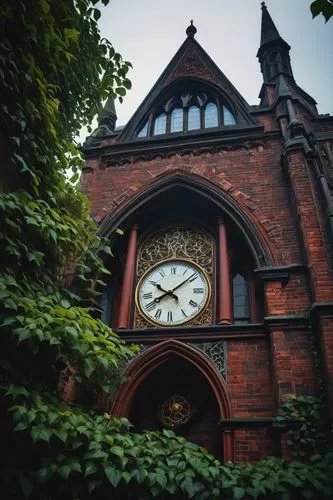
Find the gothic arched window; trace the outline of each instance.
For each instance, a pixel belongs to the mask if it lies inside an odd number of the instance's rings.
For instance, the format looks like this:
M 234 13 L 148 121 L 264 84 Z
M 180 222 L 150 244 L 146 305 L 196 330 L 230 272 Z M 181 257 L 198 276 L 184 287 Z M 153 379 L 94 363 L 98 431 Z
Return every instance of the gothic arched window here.
M 194 92 L 185 91 L 169 96 L 159 108 L 156 115 L 152 114 L 148 120 L 140 130 L 137 135 L 138 138 L 183 132 L 185 134 L 201 130 L 227 126 L 236 125 L 236 119 L 228 104 L 228 107 L 223 103 L 221 97 L 215 92 L 204 92 L 199 88 Z
M 156 117 L 154 127 L 154 135 L 159 135 L 164 134 L 166 133 L 166 129 L 167 117 L 166 113 L 161 113 L 160 115 Z
M 223 121 L 225 126 L 231 125 L 235 125 L 236 123 L 234 116 L 229 109 L 225 106 L 223 106 Z
M 188 112 L 188 130 L 196 130 L 201 128 L 200 112 L 200 108 L 197 106 L 195 106 L 194 105 L 189 107 Z
M 215 103 L 208 103 L 206 107 L 205 108 L 205 128 L 210 128 L 219 126 L 218 125 L 218 111 L 217 107 Z
M 146 122 L 138 134 L 138 137 L 146 137 L 148 132 L 148 122 Z
M 183 109 L 181 108 L 174 108 L 171 114 L 170 132 L 172 133 L 175 132 L 179 132 L 183 131 Z

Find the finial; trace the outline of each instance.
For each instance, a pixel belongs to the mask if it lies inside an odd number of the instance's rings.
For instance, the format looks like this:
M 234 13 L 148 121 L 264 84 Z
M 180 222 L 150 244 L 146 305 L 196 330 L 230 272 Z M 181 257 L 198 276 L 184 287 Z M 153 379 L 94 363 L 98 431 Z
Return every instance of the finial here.
M 267 9 L 267 7 L 264 0 L 263 2 L 262 0 L 261 4 L 261 8 L 262 10 Z
M 197 30 L 193 24 L 193 20 L 190 20 L 190 25 L 186 30 L 186 32 L 187 36 L 193 38 L 197 31 Z

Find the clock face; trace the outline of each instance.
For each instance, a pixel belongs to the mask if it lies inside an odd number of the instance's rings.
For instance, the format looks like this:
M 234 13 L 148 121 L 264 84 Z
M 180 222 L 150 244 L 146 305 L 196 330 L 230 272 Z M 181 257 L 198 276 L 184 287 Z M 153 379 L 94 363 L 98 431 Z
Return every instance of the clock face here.
M 193 263 L 181 260 L 170 260 L 159 264 L 150 269 L 143 275 L 138 284 L 136 292 L 136 297 L 137 305 L 144 316 L 152 322 L 162 326 L 173 326 L 182 324 L 191 320 L 203 310 L 209 300 L 210 294 L 210 283 L 205 273 L 200 267 Z

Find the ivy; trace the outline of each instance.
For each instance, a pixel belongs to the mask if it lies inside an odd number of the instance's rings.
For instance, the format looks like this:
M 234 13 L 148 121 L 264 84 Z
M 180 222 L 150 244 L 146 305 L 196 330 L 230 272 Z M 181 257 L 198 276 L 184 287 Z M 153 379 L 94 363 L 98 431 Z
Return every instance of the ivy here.
M 310 6 L 313 18 L 321 14 L 324 16 L 326 23 L 333 15 L 333 4 L 332 0 L 316 0 L 312 2 Z
M 327 417 L 325 413 L 326 406 L 322 398 L 311 396 L 301 396 L 289 395 L 281 406 L 277 420 L 287 426 L 291 427 L 288 433 L 288 439 L 287 443 L 295 457 L 303 459 L 313 455 L 321 454 L 329 451 L 332 447 L 331 439 Z

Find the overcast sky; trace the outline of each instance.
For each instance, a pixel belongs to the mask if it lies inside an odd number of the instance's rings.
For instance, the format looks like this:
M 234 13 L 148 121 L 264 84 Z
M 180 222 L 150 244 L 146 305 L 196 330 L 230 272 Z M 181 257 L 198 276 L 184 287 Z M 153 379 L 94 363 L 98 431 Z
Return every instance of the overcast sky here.
M 117 51 L 121 53 L 124 59 L 132 62 L 134 68 L 128 73 L 133 86 L 125 98 L 123 104 L 116 103 L 118 119 L 117 126 L 125 124 L 133 114 L 185 39 L 185 31 L 191 18 L 198 31 L 196 39 L 243 96 L 249 104 L 259 104 L 258 96 L 262 82 L 260 68 L 256 55 L 259 46 L 261 21 L 261 0 L 112 0 L 107 7 L 101 7 L 102 15 L 100 22 L 101 33 L 111 41 Z M 319 113 L 333 113 L 333 19 L 326 24 L 322 16 L 313 20 L 310 11 L 310 0 L 267 0 L 266 5 L 281 36 L 291 47 L 291 61 L 296 82 L 317 101 Z

